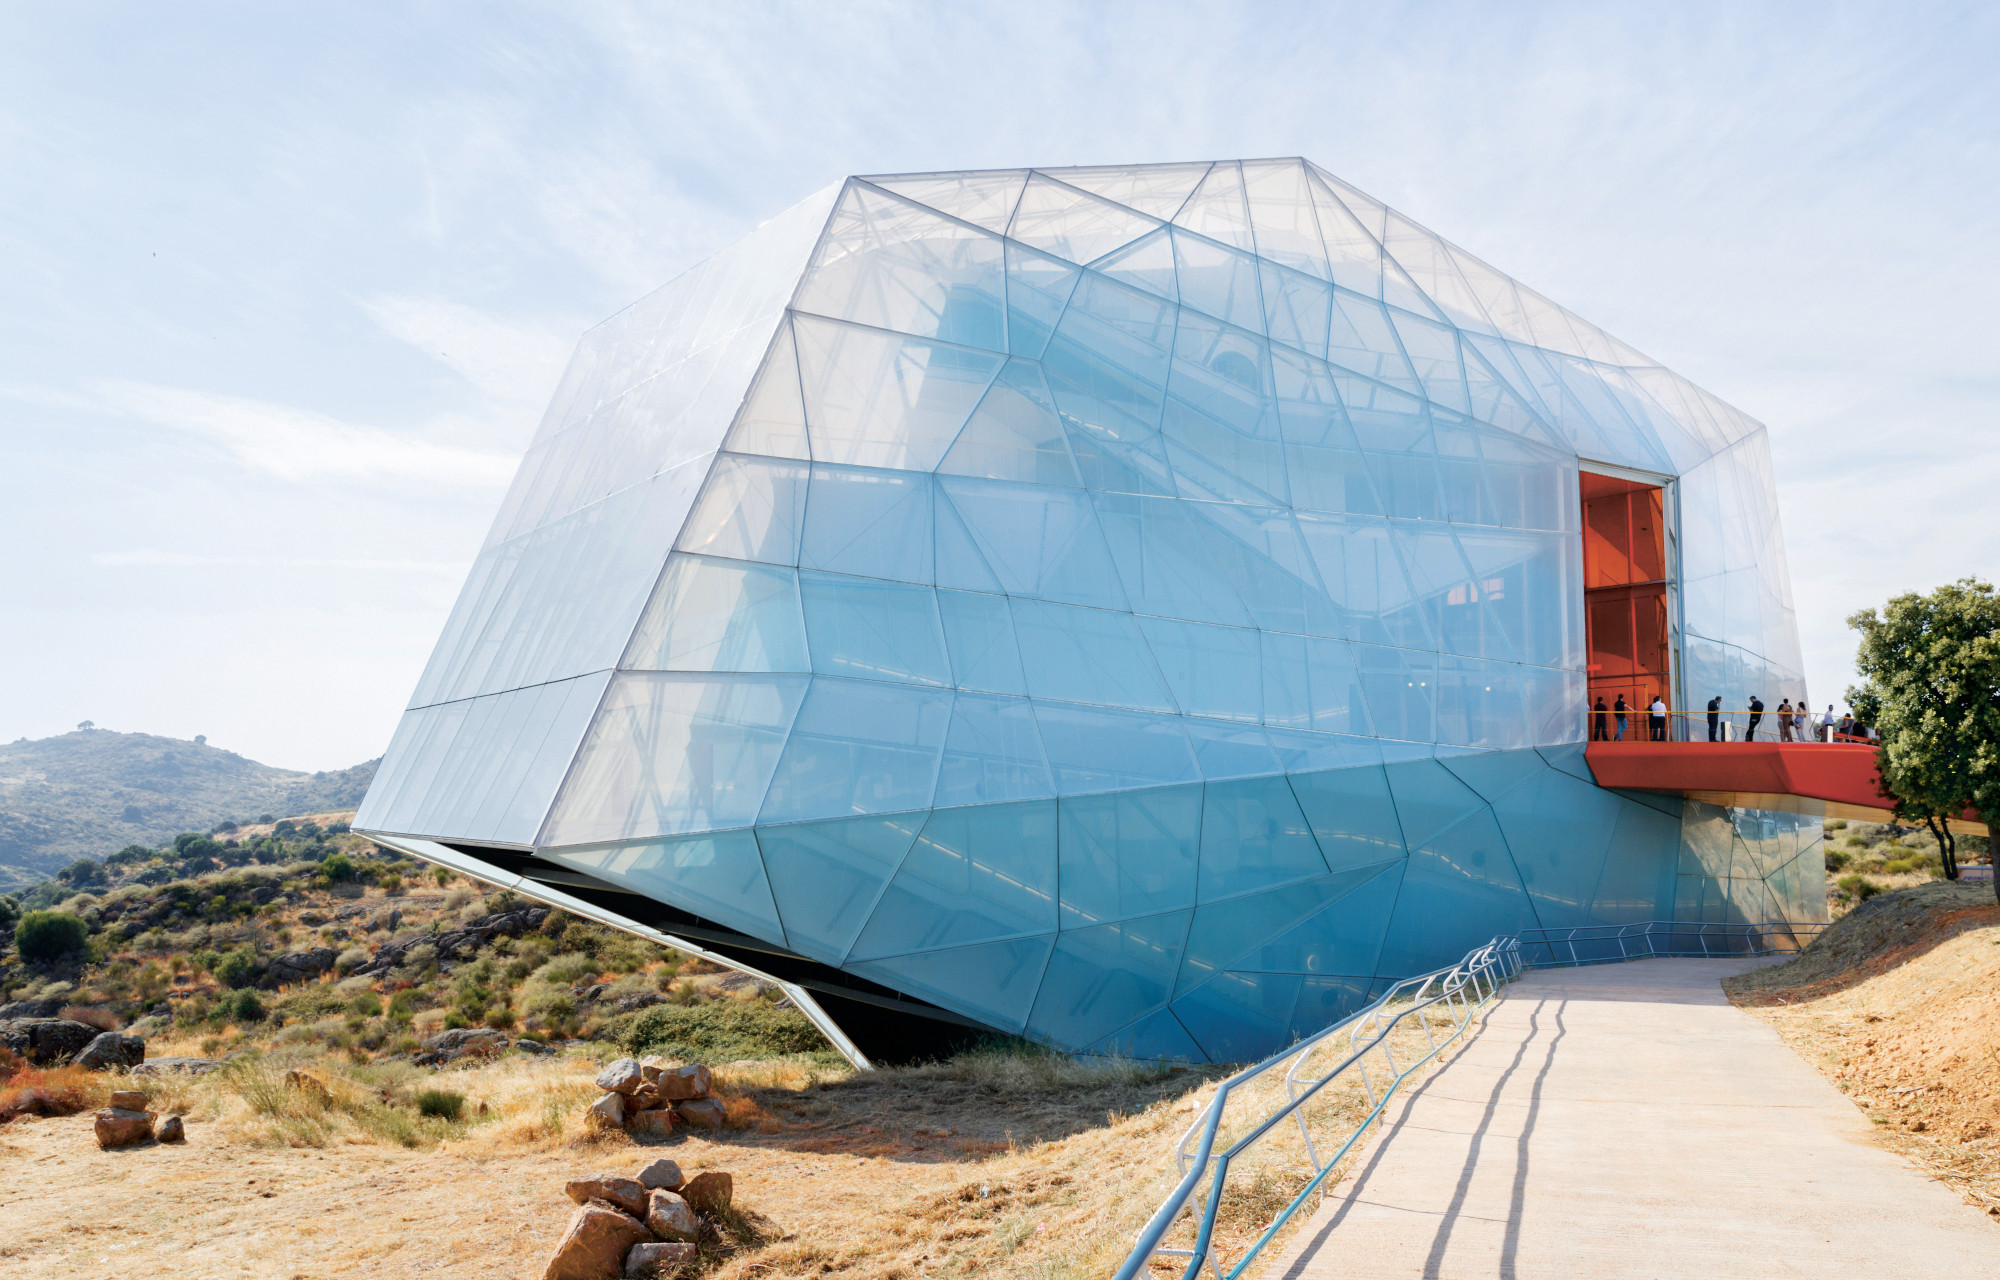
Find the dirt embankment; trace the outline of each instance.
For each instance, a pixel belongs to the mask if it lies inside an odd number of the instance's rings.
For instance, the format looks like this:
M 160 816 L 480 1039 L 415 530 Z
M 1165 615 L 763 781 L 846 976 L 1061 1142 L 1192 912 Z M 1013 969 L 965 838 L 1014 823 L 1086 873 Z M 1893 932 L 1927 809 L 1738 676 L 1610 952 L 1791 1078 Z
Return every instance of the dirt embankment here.
M 1725 982 L 1733 1001 L 1767 1020 L 1871 1117 L 1888 1142 L 2000 1218 L 2000 912 L 1989 886 L 1939 882 L 1876 896 L 1846 915 L 1798 959 Z

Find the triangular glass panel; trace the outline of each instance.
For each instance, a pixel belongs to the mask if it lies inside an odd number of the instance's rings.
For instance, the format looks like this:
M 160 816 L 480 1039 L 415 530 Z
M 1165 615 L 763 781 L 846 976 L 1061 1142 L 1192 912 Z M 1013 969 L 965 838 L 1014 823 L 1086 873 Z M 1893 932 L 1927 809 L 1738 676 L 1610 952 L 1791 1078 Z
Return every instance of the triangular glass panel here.
M 889 333 L 801 315 L 795 322 L 808 426 L 815 458 L 838 463 L 927 471 L 938 463 L 1006 359 L 1004 355 Z
M 1056 937 L 1049 935 L 944 949 L 888 959 L 850 962 L 845 968 L 857 975 L 912 994 L 1008 1033 L 1018 1033 L 1024 1027 Z
M 1331 279 L 1305 166 L 1299 159 L 1242 162 L 1242 166 L 1257 256 L 1324 280 Z
M 1261 942 L 1279 936 L 1380 874 L 1384 868 L 1380 865 L 1360 867 L 1223 901 L 1210 903 L 1197 908 L 1176 983 L 1176 995 L 1185 993 L 1258 950 Z
M 1406 846 L 1413 851 L 1428 843 L 1438 834 L 1471 815 L 1486 812 L 1486 801 L 1436 760 L 1423 760 L 1387 766 L 1386 771 Z
M 933 811 L 850 951 L 850 959 L 870 959 L 1056 929 L 1057 858 L 1056 802 L 1051 799 L 1011 804 L 981 804 Z
M 780 325 L 764 364 L 723 447 L 728 452 L 806 459 L 810 457 L 794 340 L 790 322 Z
M 1131 1061 L 1152 1061 L 1205 1063 L 1209 1060 L 1170 1009 L 1161 1009 L 1082 1050 L 1081 1056 L 1096 1056 Z
M 1259 285 L 1256 259 L 1247 253 L 1238 253 L 1220 244 L 1176 230 L 1173 236 L 1173 248 L 1178 268 L 1182 304 L 1249 332 L 1264 333 L 1265 315 Z
M 1101 258 L 1158 228 L 1162 223 L 1118 204 L 1113 204 L 1037 173 L 1030 178 L 1008 233 L 1010 238 L 1077 264 L 1086 264 Z
M 1040 358 L 1082 274 L 1081 269 L 1054 257 L 1041 254 L 1010 241 L 1006 245 L 1008 339 L 1010 352 L 1028 358 Z
M 881 892 L 918 836 L 925 814 L 764 827 L 756 835 L 791 948 L 826 963 L 839 963 L 873 910 Z
M 1328 275 L 1335 284 L 1367 298 L 1379 300 L 1382 294 L 1382 254 L 1379 241 L 1323 182 L 1316 170 L 1308 173 L 1308 185 L 1328 259 Z
M 748 829 L 639 844 L 580 849 L 538 849 L 543 858 L 666 902 L 717 923 L 774 942 L 784 938 L 756 840 Z
M 1282 1047 L 1303 980 L 1299 975 L 1228 972 L 1179 998 L 1170 1008 L 1213 1062 L 1254 1062 Z
M 1017 359 L 1008 362 L 937 469 L 941 473 L 1047 484 L 1078 486 L 1082 485 L 1067 446 L 1065 432 L 1038 364 Z
M 1249 253 L 1256 252 L 1241 170 L 1235 161 L 1216 163 L 1198 189 L 1173 220 L 1174 224 L 1218 242 Z
M 1208 162 L 1195 163 L 1084 167 L 1049 169 L 1041 171 L 1065 183 L 1159 219 L 1171 220 L 1211 168 Z
M 1391 308 L 1389 314 L 1428 399 L 1463 414 L 1469 410 L 1464 377 L 1459 361 L 1456 333 L 1451 327 Z
M 1384 249 L 1454 325 L 1487 330 L 1491 325 L 1470 288 L 1466 284 L 1446 245 L 1432 233 L 1391 210 L 1387 212 Z
M 1268 263 L 1261 263 L 1260 273 L 1267 331 L 1274 343 L 1282 343 L 1321 359 L 1325 358 L 1333 300 L 1332 286 L 1315 278 Z
M 961 692 L 957 695 L 934 803 L 939 809 L 964 805 L 986 805 L 1055 795 L 1054 784 L 1028 700 Z M 1006 634 L 1011 647 L 1011 627 Z
M 1341 291 L 1335 293 L 1326 358 L 1334 365 L 1418 396 L 1423 394 L 1423 387 L 1408 362 L 1385 309 L 1378 303 Z
M 934 211 L 863 183 L 853 183 L 835 211 L 797 293 L 794 306 L 801 311 L 908 334 L 994 350 L 1005 350 L 1003 241 L 999 236 L 938 215 Z
M 1005 233 L 1028 176 L 1027 170 L 880 176 L 867 179 L 872 183 L 947 214 L 996 232 Z
M 1170 302 L 1178 300 L 1175 272 L 1175 249 L 1168 229 L 1164 227 L 1092 264 L 1092 270 L 1112 279 L 1156 294 Z

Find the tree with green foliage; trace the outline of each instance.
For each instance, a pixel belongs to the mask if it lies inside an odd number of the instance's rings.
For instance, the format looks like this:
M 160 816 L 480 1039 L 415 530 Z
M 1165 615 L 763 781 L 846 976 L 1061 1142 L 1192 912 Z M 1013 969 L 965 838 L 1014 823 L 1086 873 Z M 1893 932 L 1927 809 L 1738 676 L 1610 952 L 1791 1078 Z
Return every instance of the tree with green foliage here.
M 1955 849 L 1947 823 L 1970 807 L 1992 828 L 2000 818 L 2000 595 L 1985 581 L 1968 577 L 1927 594 L 1909 593 L 1892 598 L 1880 613 L 1868 608 L 1851 616 L 1848 623 L 1862 634 L 1855 664 L 1864 682 L 1846 693 L 1858 717 L 1879 730 L 1878 769 L 1902 819 L 1924 822 L 1938 838 L 1948 877 L 1957 877 Z
M 104 866 L 95 860 L 87 857 L 75 860 L 56 873 L 55 879 L 59 882 L 77 888 L 106 884 L 106 876 Z
M 216 978 L 230 988 L 246 988 L 253 984 L 260 975 L 260 969 L 253 953 L 246 948 L 239 948 L 228 953 L 214 965 L 213 972 Z
M 142 863 L 149 861 L 155 856 L 155 851 L 143 845 L 131 844 L 106 859 L 107 865 L 118 866 Z
M 85 951 L 88 939 L 88 926 L 79 917 L 65 913 L 35 910 L 22 916 L 15 930 L 16 949 L 23 960 L 30 961 L 53 962 Z
M 332 852 L 321 861 L 321 871 L 330 881 L 341 882 L 353 879 L 356 873 L 355 865 L 343 852 Z

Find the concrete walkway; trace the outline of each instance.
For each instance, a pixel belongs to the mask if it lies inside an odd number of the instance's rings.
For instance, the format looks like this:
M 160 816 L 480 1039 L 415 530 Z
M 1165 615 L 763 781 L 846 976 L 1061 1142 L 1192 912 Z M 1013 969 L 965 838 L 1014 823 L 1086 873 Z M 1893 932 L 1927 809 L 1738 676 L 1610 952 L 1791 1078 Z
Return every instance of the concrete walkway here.
M 1872 1140 L 1867 1119 L 1765 1024 L 1729 1006 L 1717 981 L 1758 961 L 1650 960 L 1524 975 L 1489 1012 L 1487 1024 L 1458 1058 L 1396 1106 L 1358 1174 L 1334 1192 L 1266 1276 L 1540 1280 L 1691 1277 L 1810 1277 L 1814 1280 L 2000 1277 L 2000 1226 Z

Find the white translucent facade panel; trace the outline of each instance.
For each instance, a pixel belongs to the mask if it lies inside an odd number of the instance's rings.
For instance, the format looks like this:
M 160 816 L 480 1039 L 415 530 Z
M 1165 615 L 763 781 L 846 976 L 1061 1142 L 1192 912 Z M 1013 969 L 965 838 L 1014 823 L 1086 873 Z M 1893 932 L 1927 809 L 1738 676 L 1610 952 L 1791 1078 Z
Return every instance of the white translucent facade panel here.
M 706 461 L 697 459 L 558 520 L 481 551 L 413 696 L 412 705 L 426 705 L 608 669 L 617 663 L 701 483 Z
M 358 828 L 387 833 L 532 845 L 608 682 L 609 672 L 406 711 L 354 823 Z
M 583 844 L 745 826 L 754 820 L 810 680 L 804 675 L 732 675 L 624 674 L 613 683 L 542 834 L 541 844 Z

